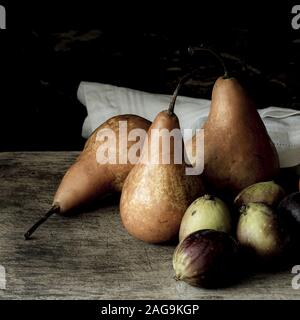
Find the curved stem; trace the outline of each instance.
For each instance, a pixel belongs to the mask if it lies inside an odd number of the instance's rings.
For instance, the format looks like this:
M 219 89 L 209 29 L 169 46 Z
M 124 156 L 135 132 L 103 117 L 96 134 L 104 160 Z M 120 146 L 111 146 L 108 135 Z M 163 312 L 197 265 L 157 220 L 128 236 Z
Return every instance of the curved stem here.
M 61 208 L 57 205 L 53 205 L 48 212 L 33 225 L 28 231 L 24 234 L 25 240 L 29 240 L 31 236 L 36 230 L 40 225 L 47 221 L 49 217 L 50 217 L 55 213 L 59 213 L 60 209 Z
M 176 101 L 179 91 L 186 81 L 188 81 L 198 69 L 195 69 L 195 70 L 185 75 L 180 79 L 178 84 L 172 96 L 171 101 L 169 105 L 168 112 L 170 115 L 174 114 L 174 109 Z
M 169 105 L 168 112 L 170 115 L 174 114 L 174 109 L 176 101 L 179 91 L 181 88 L 194 74 L 196 72 L 200 69 L 198 67 L 191 72 L 187 74 L 180 79 L 178 84 L 172 96 L 171 101 Z M 195 51 L 202 51 L 211 53 L 221 64 L 223 68 L 224 72 L 224 79 L 225 79 L 229 78 L 229 74 L 226 66 L 222 57 L 209 47 L 203 47 L 189 47 L 188 50 L 190 54 L 190 55 L 194 55 Z
M 202 46 L 200 47 L 189 47 L 188 50 L 191 56 L 192 54 L 193 56 L 196 51 L 202 51 L 211 53 L 220 63 L 221 64 L 224 71 L 224 77 L 225 79 L 229 78 L 229 75 L 228 70 L 226 66 L 222 57 L 213 50 L 211 48 Z

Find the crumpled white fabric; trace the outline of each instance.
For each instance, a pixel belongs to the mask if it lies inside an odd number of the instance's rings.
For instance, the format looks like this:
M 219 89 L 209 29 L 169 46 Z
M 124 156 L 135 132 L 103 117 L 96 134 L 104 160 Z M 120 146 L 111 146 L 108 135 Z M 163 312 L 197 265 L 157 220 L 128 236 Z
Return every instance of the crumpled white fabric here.
M 131 89 L 98 83 L 81 82 L 78 89 L 78 98 L 81 103 L 86 106 L 88 114 L 84 122 L 82 130 L 82 136 L 86 138 L 102 123 L 113 116 L 121 114 L 135 114 L 152 121 L 158 113 L 168 107 L 170 100 L 170 95 L 154 94 Z M 299 166 L 297 170 L 300 175 L 300 111 L 290 109 L 274 107 L 269 107 L 264 109 L 258 110 L 270 136 L 275 145 L 279 155 L 280 165 L 283 168 Z M 181 128 L 189 128 L 194 130 L 201 127 L 206 120 L 209 112 L 210 104 L 210 100 L 201 99 L 179 96 L 176 103 L 176 113 L 180 121 Z

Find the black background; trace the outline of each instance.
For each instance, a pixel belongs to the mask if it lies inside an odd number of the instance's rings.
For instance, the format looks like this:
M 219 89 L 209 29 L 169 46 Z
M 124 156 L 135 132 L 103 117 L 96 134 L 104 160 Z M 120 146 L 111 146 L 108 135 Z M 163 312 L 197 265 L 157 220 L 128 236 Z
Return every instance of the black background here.
M 271 105 L 300 109 L 300 42 L 300 30 L 293 30 L 291 24 L 293 3 L 285 1 L 280 3 L 248 2 L 183 1 L 176 3 L 140 1 L 137 5 L 131 2 L 102 1 L 66 2 L 42 1 L 35 3 L 28 1 L 17 3 L 0 1 L 7 9 L 7 30 L 0 30 L 0 150 L 81 150 L 84 141 L 81 137 L 81 129 L 86 113 L 85 109 L 77 100 L 76 93 L 80 81 L 95 81 L 153 92 L 170 94 L 181 75 L 198 66 L 203 66 L 203 70 L 183 89 L 182 94 L 203 98 L 210 98 L 211 90 L 215 80 L 223 71 L 215 60 L 206 55 L 190 58 L 187 53 L 188 46 L 204 44 L 212 46 L 221 54 L 232 73 L 238 77 L 255 99 L 259 108 Z

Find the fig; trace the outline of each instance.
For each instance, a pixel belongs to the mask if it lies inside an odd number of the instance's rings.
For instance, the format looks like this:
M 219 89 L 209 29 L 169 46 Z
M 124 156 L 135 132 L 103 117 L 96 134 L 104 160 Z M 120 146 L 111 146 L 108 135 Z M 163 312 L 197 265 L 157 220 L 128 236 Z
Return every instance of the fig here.
M 268 262 L 273 261 L 280 257 L 282 254 L 286 245 L 287 238 L 283 228 L 281 226 L 278 217 L 272 208 L 262 203 L 250 203 L 240 209 L 241 214 L 237 226 L 237 238 L 241 246 L 243 246 L 248 252 L 253 254 L 258 258 L 257 261 L 264 262 Z
M 300 239 L 300 192 L 295 192 L 285 197 L 280 203 L 278 207 L 278 214 L 280 218 L 286 225 L 286 227 L 289 231 L 290 232 L 292 237 L 298 240 Z
M 181 280 L 193 286 L 208 288 L 212 288 L 223 287 L 232 284 L 237 278 L 238 273 L 239 247 L 236 241 L 227 233 L 219 231 L 205 229 L 207 230 L 199 230 L 192 233 L 179 243 L 175 250 L 173 257 L 173 267 L 175 271 L 175 280 Z
M 272 207 L 276 207 L 280 201 L 284 198 L 285 192 L 281 186 L 277 184 L 273 181 L 269 181 L 265 182 L 260 182 L 252 185 L 246 188 L 240 192 L 234 200 L 234 204 L 238 207 L 240 207 L 249 203 L 256 202 L 263 203 Z
M 232 223 L 231 222 L 231 216 L 230 212 L 228 208 L 224 202 L 218 198 L 211 195 L 205 195 L 197 199 L 189 206 L 184 215 L 181 222 L 179 233 L 179 240 L 181 241 L 194 231 L 205 229 L 212 229 L 217 231 L 230 232 Z

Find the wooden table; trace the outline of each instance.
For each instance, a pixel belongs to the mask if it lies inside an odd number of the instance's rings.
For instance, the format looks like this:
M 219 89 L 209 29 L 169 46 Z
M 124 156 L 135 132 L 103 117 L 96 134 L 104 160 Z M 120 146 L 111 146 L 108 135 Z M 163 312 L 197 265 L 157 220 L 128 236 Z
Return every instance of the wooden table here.
M 0 299 L 168 299 L 300 299 L 300 290 L 294 290 L 291 285 L 293 276 L 290 269 L 284 272 L 265 274 L 256 274 L 229 288 L 216 290 L 205 290 L 192 287 L 182 282 L 177 282 L 173 279 L 172 258 L 174 247 L 170 245 L 150 245 L 134 239 L 127 234 L 120 221 L 117 199 L 104 201 L 102 207 L 92 212 L 85 212 L 80 215 L 69 217 L 54 216 L 36 232 L 34 239 L 30 241 L 24 241 L 23 235 L 27 228 L 48 209 L 57 186 L 63 174 L 76 157 L 78 152 L 10 152 L 0 154 L 0 264 L 6 268 L 7 290 L 0 290 Z

